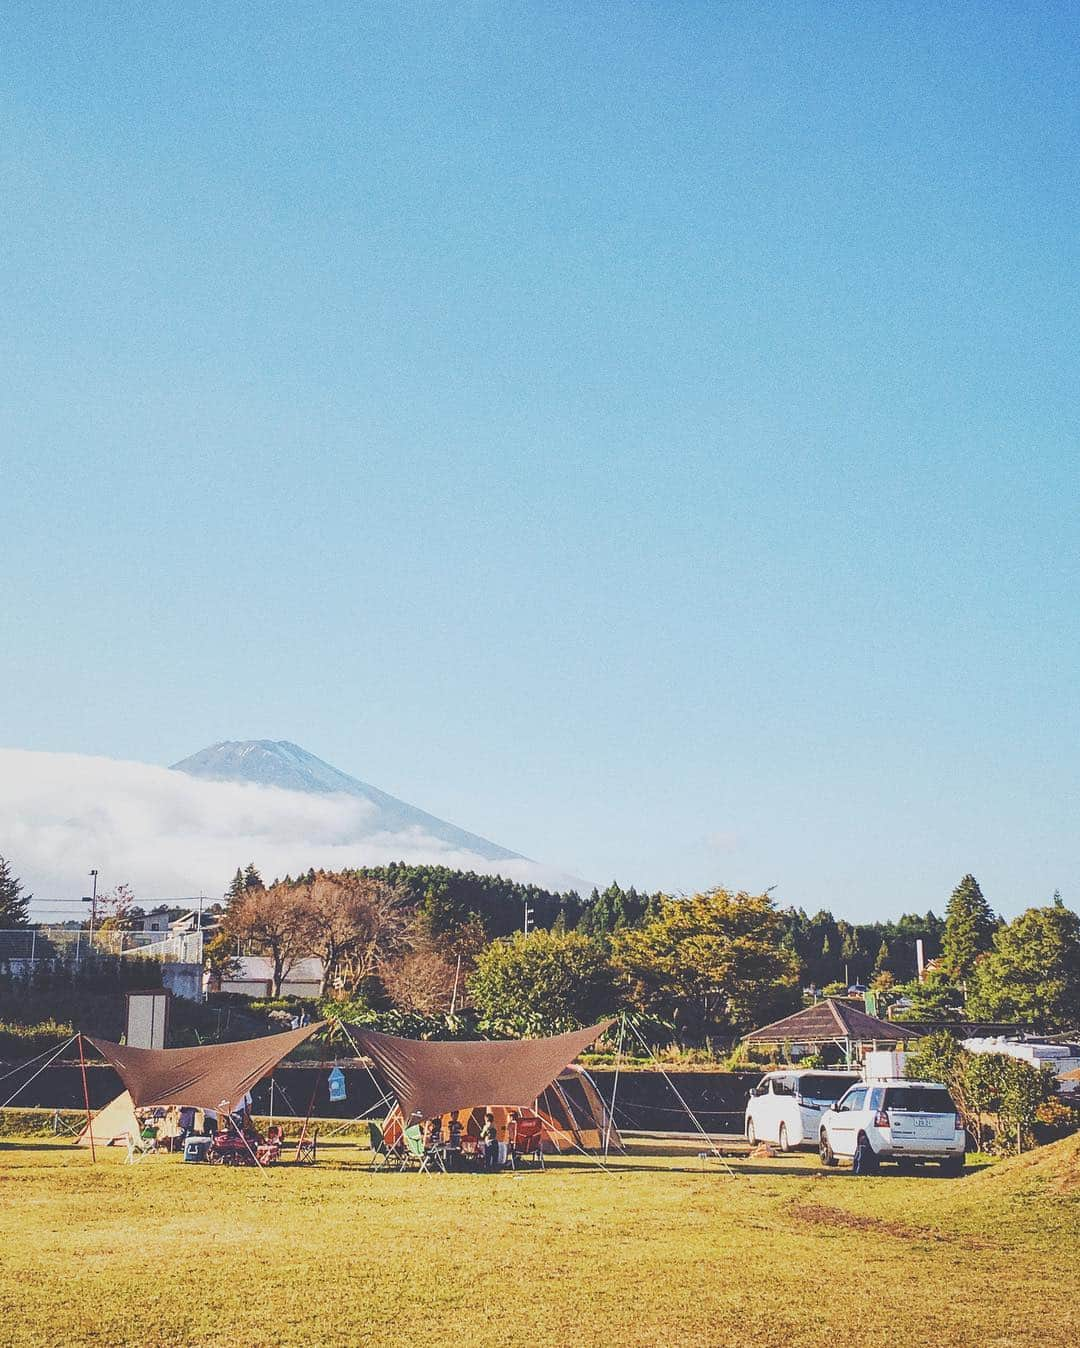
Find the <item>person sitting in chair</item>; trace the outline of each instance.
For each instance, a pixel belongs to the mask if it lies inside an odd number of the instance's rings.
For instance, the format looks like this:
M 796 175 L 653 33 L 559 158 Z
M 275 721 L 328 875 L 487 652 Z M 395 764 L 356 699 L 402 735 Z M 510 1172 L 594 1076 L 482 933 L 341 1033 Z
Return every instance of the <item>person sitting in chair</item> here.
M 440 1116 L 436 1116 L 427 1120 L 423 1134 L 423 1145 L 425 1153 L 437 1150 L 442 1144 L 442 1125 Z
M 480 1136 L 483 1152 L 484 1167 L 492 1171 L 498 1167 L 499 1149 L 498 1131 L 493 1113 L 489 1111 L 485 1114 Z

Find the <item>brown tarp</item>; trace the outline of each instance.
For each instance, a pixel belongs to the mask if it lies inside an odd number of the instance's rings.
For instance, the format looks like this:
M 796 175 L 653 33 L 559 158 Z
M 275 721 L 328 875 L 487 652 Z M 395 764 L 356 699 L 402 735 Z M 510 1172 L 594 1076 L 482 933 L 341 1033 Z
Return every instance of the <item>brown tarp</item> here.
M 405 1119 L 426 1118 L 480 1105 L 530 1106 L 573 1060 L 613 1023 L 609 1020 L 575 1032 L 544 1039 L 505 1041 L 414 1041 L 363 1029 L 350 1031 L 357 1047 L 374 1060 L 387 1078 Z
M 129 1047 L 87 1036 L 88 1040 L 116 1069 L 135 1107 L 176 1105 L 218 1110 L 223 1103 L 236 1107 L 256 1084 L 270 1074 L 281 1059 L 327 1022 L 320 1021 L 295 1030 L 251 1040 L 191 1048 L 153 1050 Z
M 468 1107 L 457 1110 L 464 1133 L 475 1138 L 480 1137 L 486 1110 L 492 1111 L 500 1139 L 505 1138 L 511 1112 L 520 1110 L 522 1117 L 538 1116 L 544 1124 L 546 1151 L 565 1152 L 575 1148 L 600 1150 L 608 1143 L 618 1151 L 624 1150 L 620 1132 L 610 1120 L 607 1108 L 590 1076 L 581 1067 L 569 1066 L 540 1094 L 534 1106 L 521 1104 L 515 1106 L 495 1104 Z M 387 1145 L 393 1145 L 400 1136 L 401 1111 L 395 1106 L 382 1127 Z M 442 1116 L 442 1132 L 445 1137 L 449 1126 L 449 1114 Z

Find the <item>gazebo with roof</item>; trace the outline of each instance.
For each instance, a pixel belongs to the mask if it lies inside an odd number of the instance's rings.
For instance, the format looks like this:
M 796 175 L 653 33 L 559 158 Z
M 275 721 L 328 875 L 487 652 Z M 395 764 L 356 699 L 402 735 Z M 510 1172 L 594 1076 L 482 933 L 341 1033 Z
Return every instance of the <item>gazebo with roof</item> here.
M 841 999 L 827 998 L 813 1005 L 743 1036 L 743 1043 L 752 1045 L 818 1048 L 833 1045 L 841 1048 L 846 1063 L 850 1064 L 860 1059 L 866 1051 L 881 1048 L 893 1049 L 919 1035 L 916 1027 L 882 1020 Z

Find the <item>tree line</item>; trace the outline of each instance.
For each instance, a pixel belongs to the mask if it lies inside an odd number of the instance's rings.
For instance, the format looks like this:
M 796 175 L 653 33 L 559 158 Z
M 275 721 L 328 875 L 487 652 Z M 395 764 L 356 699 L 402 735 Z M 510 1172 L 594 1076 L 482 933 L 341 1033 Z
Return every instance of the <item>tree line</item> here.
M 439 866 L 398 864 L 330 873 L 317 870 L 265 884 L 254 863 L 237 870 L 218 910 L 221 927 L 207 949 L 212 967 L 223 973 L 238 950 L 269 956 L 275 996 L 297 960 L 314 954 L 323 964 L 323 994 L 350 1001 L 359 1010 L 441 1020 L 453 1010 L 492 1034 L 562 1029 L 624 1007 L 650 1019 L 659 1031 L 688 1044 L 729 1036 L 797 1008 L 806 995 L 843 993 L 849 980 L 866 982 L 892 1017 L 920 1022 L 1000 1021 L 1057 1031 L 1080 1025 L 1080 919 L 1058 896 L 1008 922 L 993 912 L 974 876 L 965 874 L 948 900 L 944 916 L 908 914 L 889 922 L 858 924 L 775 904 L 770 897 L 718 890 L 679 898 L 612 885 L 585 896 Z M 28 898 L 10 866 L 0 858 L 0 923 L 26 925 Z M 122 925 L 139 912 L 128 887 L 119 886 L 104 923 Z M 928 964 L 923 979 L 915 978 L 915 945 L 921 939 Z M 522 934 L 527 909 L 532 931 Z
M 438 868 L 411 868 L 411 887 L 399 868 L 335 872 L 314 871 L 265 886 L 253 866 L 234 876 L 219 936 L 211 944 L 211 956 L 225 973 L 237 947 L 254 949 L 271 959 L 273 992 L 278 995 L 289 969 L 303 956 L 317 955 L 323 963 L 323 991 L 347 1002 L 354 1019 L 389 1011 L 441 1019 L 453 1010 L 482 1033 L 498 1035 L 557 1033 L 628 1007 L 674 1038 L 691 1041 L 735 1032 L 798 1004 L 798 959 L 784 946 L 780 913 L 768 897 L 717 890 L 687 898 L 640 898 L 635 920 L 598 933 L 589 923 L 567 924 L 568 904 L 546 910 L 548 925 L 507 935 L 504 914 L 491 915 L 481 904 L 454 903 L 453 875 Z M 474 900 L 499 892 L 494 886 L 474 886 L 466 876 L 463 890 Z M 533 903 L 537 891 L 509 884 L 512 900 Z

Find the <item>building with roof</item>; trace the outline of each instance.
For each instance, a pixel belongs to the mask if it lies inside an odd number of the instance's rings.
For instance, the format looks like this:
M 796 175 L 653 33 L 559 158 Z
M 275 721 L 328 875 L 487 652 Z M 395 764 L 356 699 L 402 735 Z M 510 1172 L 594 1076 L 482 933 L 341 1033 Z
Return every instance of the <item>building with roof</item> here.
M 742 1043 L 754 1046 L 782 1048 L 793 1058 L 831 1047 L 839 1048 L 846 1063 L 858 1062 L 867 1052 L 882 1048 L 896 1048 L 918 1037 L 921 1032 L 920 1027 L 885 1021 L 870 1015 L 850 1002 L 836 998 L 827 998 L 813 1005 L 743 1036 Z

